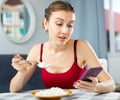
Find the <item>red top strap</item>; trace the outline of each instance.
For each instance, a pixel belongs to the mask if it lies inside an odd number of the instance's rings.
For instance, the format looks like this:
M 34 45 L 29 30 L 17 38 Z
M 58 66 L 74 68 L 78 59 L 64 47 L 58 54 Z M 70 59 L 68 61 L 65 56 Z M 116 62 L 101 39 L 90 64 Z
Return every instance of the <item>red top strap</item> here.
M 77 51 L 77 41 L 79 40 L 75 40 L 74 45 L 74 61 L 77 62 L 77 53 L 76 55 Z
M 41 44 L 40 53 L 40 62 L 42 62 L 42 58 L 43 48 L 43 44 Z

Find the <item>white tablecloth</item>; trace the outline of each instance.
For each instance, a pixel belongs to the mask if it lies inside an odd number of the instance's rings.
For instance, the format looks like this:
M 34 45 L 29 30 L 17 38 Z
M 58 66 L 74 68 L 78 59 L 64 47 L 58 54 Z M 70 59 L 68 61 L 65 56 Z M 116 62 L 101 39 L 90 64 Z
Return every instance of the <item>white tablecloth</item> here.
M 73 93 L 71 96 L 69 96 L 61 98 L 61 100 L 120 100 L 120 93 L 116 92 L 107 93 L 105 94 L 101 94 L 90 92 L 85 92 L 80 90 L 74 89 L 72 89 Z M 25 91 L 27 92 L 15 93 L 0 93 L 0 100 L 39 100 L 37 98 L 32 96 L 31 93 L 33 91 Z

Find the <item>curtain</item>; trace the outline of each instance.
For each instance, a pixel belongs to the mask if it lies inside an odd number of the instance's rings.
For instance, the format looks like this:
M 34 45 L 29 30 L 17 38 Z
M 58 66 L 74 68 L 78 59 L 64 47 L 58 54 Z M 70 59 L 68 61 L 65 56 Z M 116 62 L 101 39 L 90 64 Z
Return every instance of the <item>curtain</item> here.
M 72 4 L 76 11 L 76 20 L 74 29 L 72 37 L 74 39 L 84 39 L 88 41 L 92 46 L 99 58 L 107 58 L 107 37 L 105 25 L 104 7 L 104 1 L 102 0 L 63 0 L 69 2 Z

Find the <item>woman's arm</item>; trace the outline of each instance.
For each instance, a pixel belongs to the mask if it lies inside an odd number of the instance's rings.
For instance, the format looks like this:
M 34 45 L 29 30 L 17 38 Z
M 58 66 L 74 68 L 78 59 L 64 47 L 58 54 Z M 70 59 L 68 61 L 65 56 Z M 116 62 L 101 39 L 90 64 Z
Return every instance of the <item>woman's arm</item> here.
M 31 67 L 26 69 L 28 70 L 22 71 L 18 71 L 17 73 L 13 78 L 10 83 L 10 92 L 17 92 L 21 91 L 24 86 L 29 79 L 32 75 L 36 68 L 35 66 L 37 66 L 33 64 L 27 67 Z
M 24 60 L 20 55 L 16 55 L 12 60 L 12 64 L 13 68 L 17 70 L 18 71 L 14 77 L 12 79 L 10 83 L 10 92 L 17 92 L 21 91 L 24 86 L 30 78 L 34 72 L 36 68 L 36 65 L 38 62 L 37 58 L 38 59 L 36 55 L 39 55 L 39 51 L 37 53 L 38 48 L 39 49 L 40 45 L 37 45 L 33 47 L 28 55 L 27 59 L 26 59 L 27 61 Z
M 113 80 L 111 79 L 109 80 L 105 80 L 107 81 L 101 82 L 96 84 L 96 92 L 101 93 L 111 92 L 115 91 L 115 84 Z
M 97 92 L 101 93 L 110 92 L 115 90 L 115 84 L 112 78 L 108 72 L 103 68 L 103 69 L 97 77 L 98 78 L 92 77 L 87 77 L 93 81 L 91 83 L 89 82 L 84 81 L 80 80 L 79 79 L 76 83 L 75 81 L 74 87 L 76 88 L 80 88 L 87 91 Z M 83 62 L 89 67 L 92 68 L 92 67 L 96 67 L 103 66 L 100 63 L 98 58 L 96 54 L 91 46 L 88 42 L 83 40 L 79 40 L 77 46 L 77 57 L 79 66 L 81 66 Z

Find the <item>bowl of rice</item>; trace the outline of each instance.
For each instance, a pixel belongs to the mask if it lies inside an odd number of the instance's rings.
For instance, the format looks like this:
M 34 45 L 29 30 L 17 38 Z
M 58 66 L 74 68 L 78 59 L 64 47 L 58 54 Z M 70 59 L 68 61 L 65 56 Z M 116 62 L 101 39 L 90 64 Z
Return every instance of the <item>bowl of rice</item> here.
M 51 87 L 53 88 L 46 89 L 34 90 L 32 93 L 32 95 L 38 98 L 46 100 L 48 99 L 50 99 L 48 100 L 53 99 L 51 100 L 56 99 L 54 100 L 58 99 L 59 99 L 65 96 L 70 96 L 72 93 L 72 91 L 68 89 L 64 89 L 57 87 Z

